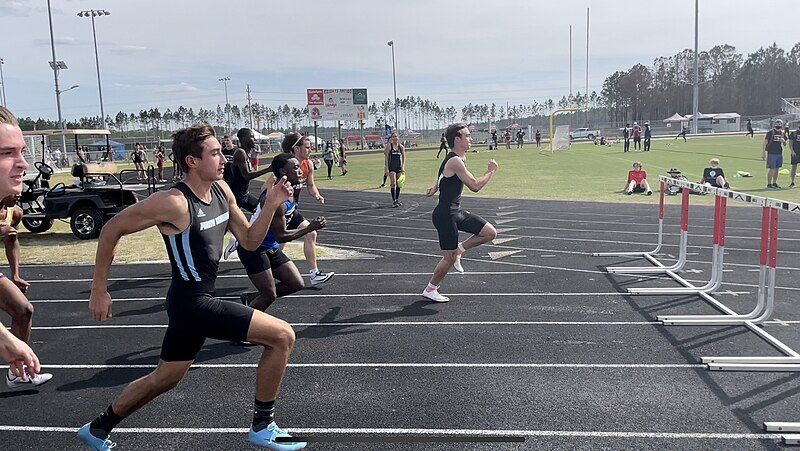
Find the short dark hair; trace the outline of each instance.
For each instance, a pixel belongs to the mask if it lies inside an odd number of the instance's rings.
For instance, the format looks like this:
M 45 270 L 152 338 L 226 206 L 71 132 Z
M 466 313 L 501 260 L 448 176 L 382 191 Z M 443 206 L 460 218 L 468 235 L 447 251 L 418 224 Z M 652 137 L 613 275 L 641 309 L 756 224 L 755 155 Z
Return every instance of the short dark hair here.
M 293 154 L 291 153 L 282 152 L 275 156 L 271 162 L 271 166 L 273 173 L 277 178 L 281 177 L 280 172 L 287 164 L 289 160 L 295 158 Z
M 309 139 L 296 132 L 292 132 L 285 135 L 281 145 L 283 152 L 288 153 L 293 153 L 294 148 L 300 145 L 302 140 L 306 140 Z
M 186 156 L 192 156 L 196 158 L 202 158 L 202 144 L 208 137 L 215 137 L 214 129 L 211 125 L 205 124 L 198 124 L 176 131 L 172 136 L 173 140 L 172 149 L 175 159 L 183 171 L 188 173 L 189 169 L 186 160 Z
M 445 135 L 448 146 L 453 150 L 455 137 L 460 135 L 460 131 L 463 129 L 468 128 L 468 124 L 461 122 L 450 125 L 445 131 Z
M 6 108 L 7 107 L 0 106 L 0 124 L 8 124 L 15 127 L 19 126 L 18 122 L 16 118 L 11 111 Z
M 252 132 L 250 128 L 240 128 L 237 132 L 237 137 L 240 143 L 243 139 L 248 138 L 252 135 L 249 134 Z

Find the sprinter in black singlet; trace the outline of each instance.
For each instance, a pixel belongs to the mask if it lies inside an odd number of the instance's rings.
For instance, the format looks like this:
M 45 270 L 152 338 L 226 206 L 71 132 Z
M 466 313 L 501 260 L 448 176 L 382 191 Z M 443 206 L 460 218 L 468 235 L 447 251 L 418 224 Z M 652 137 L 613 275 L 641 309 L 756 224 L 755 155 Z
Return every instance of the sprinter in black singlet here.
M 276 208 L 292 196 L 292 187 L 283 180 L 270 188 L 262 214 L 251 225 L 237 205 L 233 193 L 222 180 L 225 157 L 210 125 L 197 125 L 174 133 L 172 150 L 187 176 L 171 190 L 155 193 L 143 201 L 126 208 L 105 225 L 99 239 L 89 307 L 95 320 L 104 321 L 111 318 L 111 298 L 107 290 L 108 275 L 116 247 L 121 237 L 155 226 L 163 235 L 172 267 L 172 280 L 167 296 L 168 325 L 164 338 L 159 363 L 153 372 L 129 384 L 105 412 L 79 429 L 78 438 L 93 450 L 107 450 L 116 446 L 108 437 L 117 424 L 156 397 L 174 388 L 188 372 L 206 338 L 253 342 L 265 347 L 258 365 L 253 423 L 248 436 L 250 443 L 276 450 L 296 450 L 306 446 L 303 442 L 277 443 L 276 438 L 289 436 L 273 422 L 274 403 L 296 338 L 291 326 L 282 320 L 240 304 L 220 300 L 214 296 L 218 265 L 222 252 L 224 234 L 229 229 L 246 249 L 255 250 L 263 241 Z
M 489 160 L 487 172 L 477 180 L 465 167 L 466 152 L 471 148 L 471 136 L 467 124 L 457 123 L 448 127 L 445 133 L 448 145 L 452 150 L 444 159 L 438 173 L 437 184 L 426 190 L 429 197 L 439 191 L 439 201 L 432 215 L 433 224 L 437 230 L 443 257 L 436 267 L 432 278 L 421 296 L 436 302 L 448 302 L 449 298 L 440 294 L 437 289 L 451 267 L 455 267 L 458 272 L 465 272 L 460 262 L 461 254 L 466 250 L 493 240 L 497 234 L 496 229 L 484 219 L 461 208 L 461 194 L 465 184 L 473 192 L 479 192 L 489 181 L 499 167 L 494 160 Z M 458 242 L 459 230 L 474 234 L 462 243 Z

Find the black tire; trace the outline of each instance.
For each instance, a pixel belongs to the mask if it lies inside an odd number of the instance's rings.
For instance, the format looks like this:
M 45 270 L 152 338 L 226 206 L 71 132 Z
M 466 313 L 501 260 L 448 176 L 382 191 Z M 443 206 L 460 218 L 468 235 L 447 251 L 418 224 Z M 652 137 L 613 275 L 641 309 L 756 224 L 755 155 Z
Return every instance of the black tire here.
M 78 209 L 71 215 L 70 222 L 71 229 L 74 235 L 80 239 L 93 239 L 99 236 L 103 223 L 103 215 L 100 210 L 93 206 L 86 206 Z
M 594 140 L 595 136 L 594 134 L 588 134 L 587 138 L 589 139 L 587 140 Z
M 21 222 L 29 232 L 34 233 L 41 233 L 46 231 L 50 229 L 54 223 L 54 219 L 31 219 L 23 217 Z

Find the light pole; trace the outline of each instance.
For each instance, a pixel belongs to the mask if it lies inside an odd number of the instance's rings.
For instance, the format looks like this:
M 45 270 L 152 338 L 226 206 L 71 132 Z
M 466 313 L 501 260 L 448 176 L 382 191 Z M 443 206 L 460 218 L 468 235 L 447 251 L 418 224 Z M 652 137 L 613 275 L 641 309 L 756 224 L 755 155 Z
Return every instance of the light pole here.
M 52 59 L 49 63 L 54 72 L 54 77 L 56 100 L 57 104 L 58 124 L 60 129 L 64 129 L 65 125 L 63 119 L 61 108 L 59 84 L 58 76 L 61 69 L 68 69 L 67 65 L 62 61 L 58 61 L 56 58 L 54 39 L 53 26 L 50 0 L 47 0 L 47 4 L 50 36 L 51 43 Z M 66 138 L 62 133 L 62 147 L 64 152 L 66 152 Z
M 393 75 L 394 97 L 395 119 L 395 132 L 397 132 L 398 126 L 398 105 L 396 84 L 395 61 L 394 43 L 392 39 L 386 44 L 391 47 L 392 57 L 392 71 Z
M 231 79 L 227 76 L 217 79 L 224 83 L 225 90 L 226 106 L 225 108 L 226 112 L 226 134 L 230 134 L 230 108 L 229 104 L 228 95 L 227 83 Z
M 107 129 L 106 118 L 104 113 L 104 109 L 102 92 L 97 45 L 95 21 L 95 16 L 106 16 L 111 14 L 106 10 L 93 10 L 86 10 L 82 11 L 77 14 L 80 17 L 90 17 L 91 19 L 93 35 L 96 64 L 97 77 L 100 103 L 102 129 Z
M 699 109 L 699 66 L 698 43 L 698 18 L 699 0 L 695 0 L 695 25 L 694 48 L 694 73 L 693 96 L 692 134 L 695 135 L 698 133 Z
M 5 85 L 3 75 L 3 71 L 2 67 L 5 62 L 3 58 L 0 58 L 0 94 L 2 94 L 2 107 L 6 107 Z

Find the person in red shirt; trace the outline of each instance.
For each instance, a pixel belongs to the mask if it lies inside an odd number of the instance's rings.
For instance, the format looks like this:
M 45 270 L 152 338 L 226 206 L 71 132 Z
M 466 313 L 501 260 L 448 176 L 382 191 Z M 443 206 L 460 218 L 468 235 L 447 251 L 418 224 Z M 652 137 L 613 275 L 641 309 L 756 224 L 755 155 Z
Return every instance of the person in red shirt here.
M 633 163 L 633 170 L 629 171 L 627 179 L 625 193 L 631 195 L 635 192 L 640 193 L 644 192 L 647 196 L 652 195 L 652 191 L 646 179 L 647 177 L 647 172 L 642 168 L 642 164 L 638 161 Z

